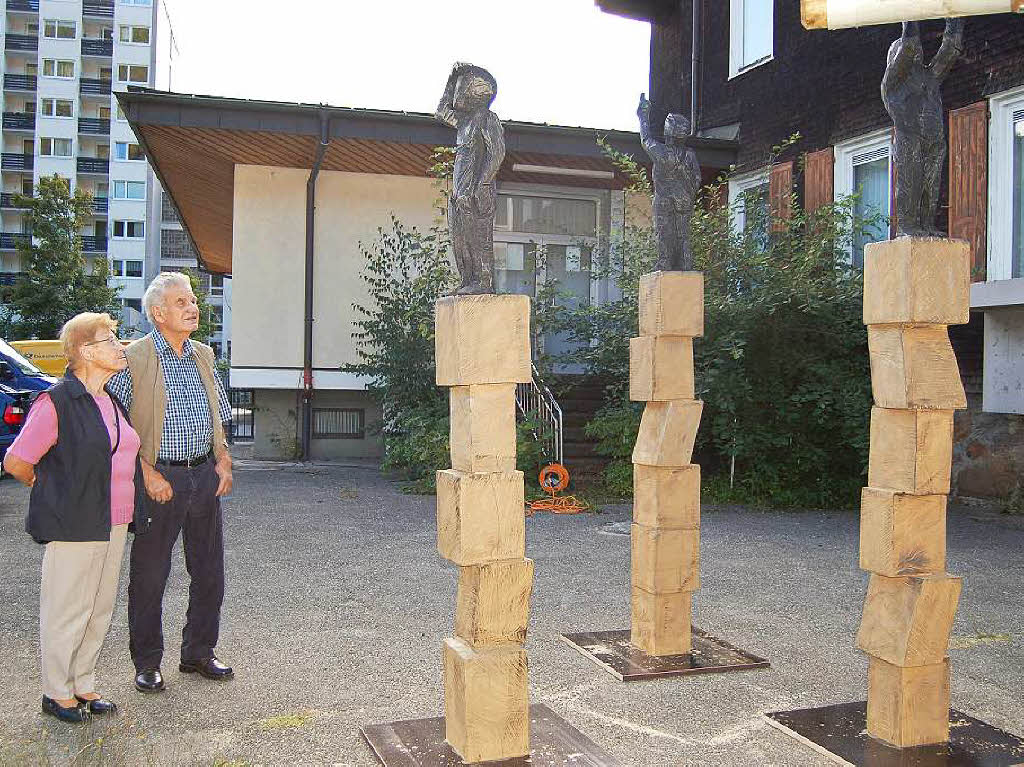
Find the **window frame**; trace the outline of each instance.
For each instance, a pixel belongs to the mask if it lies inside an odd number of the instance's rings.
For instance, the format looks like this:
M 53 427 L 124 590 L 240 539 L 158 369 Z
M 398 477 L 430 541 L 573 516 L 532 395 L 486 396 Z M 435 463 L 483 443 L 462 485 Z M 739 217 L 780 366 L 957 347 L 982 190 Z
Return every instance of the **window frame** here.
M 122 45 L 147 46 L 151 44 L 151 27 L 139 24 L 118 24 L 118 42 Z M 136 30 L 145 30 L 147 38 L 145 42 L 136 41 L 132 39 Z M 126 30 L 129 34 L 129 39 L 125 40 L 123 36 Z
M 74 100 L 54 97 L 42 97 L 38 103 L 38 107 L 40 116 L 55 119 L 74 119 L 75 115 L 75 104 Z M 62 102 L 71 105 L 71 115 L 60 115 L 56 114 L 57 102 Z M 48 101 L 53 105 L 54 113 L 50 114 L 46 113 L 45 106 Z
M 146 162 L 145 154 L 141 146 L 138 142 L 123 141 L 114 141 L 114 152 L 113 159 L 122 162 Z M 130 158 L 130 147 L 135 145 L 142 156 L 137 158 Z M 119 156 L 119 146 L 125 146 L 125 155 L 123 158 Z
M 988 196 L 987 229 L 986 281 L 1022 279 L 1013 277 L 1013 174 L 1014 114 L 1024 110 L 1024 87 L 1018 87 L 989 97 Z
M 145 221 L 136 219 L 117 219 L 112 221 L 111 232 L 111 238 L 121 240 L 144 240 L 146 236 L 145 227 Z M 142 230 L 141 235 L 128 235 L 129 225 L 137 226 L 141 226 Z M 121 224 L 122 233 L 118 235 L 118 225 Z
M 54 19 L 45 19 L 42 25 L 42 33 L 41 38 L 53 40 L 74 40 L 78 39 L 78 25 L 76 20 L 70 19 Z M 59 36 L 60 25 L 71 25 L 73 33 L 70 37 Z M 54 25 L 54 35 L 47 34 L 47 25 Z
M 38 140 L 38 153 L 40 157 L 51 157 L 65 159 L 74 157 L 74 143 L 73 139 L 66 137 L 60 137 L 40 136 Z M 54 151 L 57 141 L 64 141 L 68 142 L 69 150 L 67 154 L 56 154 Z M 43 147 L 44 140 L 50 142 L 50 152 L 44 154 Z
M 856 191 L 853 186 L 855 158 L 877 152 L 884 148 L 888 149 L 888 181 L 889 187 L 884 215 L 891 220 L 893 200 L 893 159 L 892 128 L 884 128 L 834 145 L 834 200 L 851 195 Z M 847 250 L 847 262 L 853 264 L 853 245 L 852 237 Z M 892 239 L 891 228 L 886 234 L 886 241 Z
M 117 66 L 117 82 L 122 83 L 148 84 L 150 68 L 148 64 L 119 63 Z M 132 79 L 131 75 L 133 69 L 141 69 L 145 71 L 145 77 L 142 79 Z M 122 79 L 122 70 L 124 70 L 127 76 Z
M 746 224 L 745 207 L 745 193 L 760 186 L 770 187 L 770 166 L 765 166 L 756 170 L 730 178 L 728 184 L 728 196 L 730 209 L 734 210 L 733 223 L 733 232 L 742 233 L 745 229 Z
M 145 202 L 147 198 L 146 191 L 146 182 L 142 181 L 126 179 L 113 180 L 113 196 L 109 199 L 124 201 Z M 128 191 L 133 184 L 140 185 L 142 190 L 142 197 L 137 197 L 128 196 Z M 118 191 L 119 185 L 123 188 L 125 192 L 124 196 L 119 196 Z
M 42 58 L 42 73 L 41 77 L 54 79 L 71 80 L 75 79 L 77 69 L 75 60 L 71 59 L 47 58 Z M 72 73 L 68 76 L 57 74 L 60 64 L 70 64 L 72 69 Z M 53 74 L 46 74 L 46 62 L 53 62 Z
M 744 12 L 744 3 L 749 0 L 729 0 L 729 76 L 730 80 L 774 60 L 774 32 L 776 12 L 775 5 L 775 0 L 769 0 L 772 6 L 771 10 L 772 22 L 770 30 L 770 52 L 765 56 L 754 61 L 745 63 L 743 59 Z

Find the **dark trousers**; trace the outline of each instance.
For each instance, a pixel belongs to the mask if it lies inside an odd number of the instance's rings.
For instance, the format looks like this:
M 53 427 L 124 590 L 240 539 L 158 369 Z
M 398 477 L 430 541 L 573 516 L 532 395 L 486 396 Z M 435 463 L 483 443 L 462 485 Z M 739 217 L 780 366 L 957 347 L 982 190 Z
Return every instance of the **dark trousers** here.
M 219 481 L 212 458 L 195 468 L 160 465 L 156 467 L 172 486 L 174 498 L 166 504 L 152 504 L 152 526 L 144 533 L 135 537 L 131 547 L 128 612 L 131 656 L 137 671 L 159 668 L 163 656 L 162 603 L 174 547 L 180 532 L 183 540 L 186 568 L 190 577 L 189 600 L 186 622 L 182 635 L 181 658 L 184 662 L 205 660 L 213 655 L 219 634 L 220 612 L 224 594 L 223 528 L 220 500 L 215 494 Z

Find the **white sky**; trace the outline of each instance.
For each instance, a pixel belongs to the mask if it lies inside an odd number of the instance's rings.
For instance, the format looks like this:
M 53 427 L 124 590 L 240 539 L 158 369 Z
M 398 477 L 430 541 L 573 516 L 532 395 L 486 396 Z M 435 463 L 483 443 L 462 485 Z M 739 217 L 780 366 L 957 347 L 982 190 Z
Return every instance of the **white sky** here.
M 183 93 L 427 112 L 434 110 L 454 61 L 465 61 L 484 66 L 496 77 L 500 88 L 493 108 L 500 118 L 566 125 L 636 130 L 636 106 L 640 92 L 648 90 L 650 25 L 601 13 L 592 0 L 238 0 L 163 0 L 172 22 L 178 49 L 171 89 Z

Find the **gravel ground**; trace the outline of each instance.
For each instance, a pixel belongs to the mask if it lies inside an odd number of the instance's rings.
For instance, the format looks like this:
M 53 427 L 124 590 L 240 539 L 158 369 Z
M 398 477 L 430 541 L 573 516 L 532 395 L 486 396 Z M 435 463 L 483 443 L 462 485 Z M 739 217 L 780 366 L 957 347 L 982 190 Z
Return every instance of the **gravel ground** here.
M 236 680 L 221 684 L 179 674 L 176 663 L 187 593 L 187 575 L 177 553 L 165 601 L 167 693 L 150 697 L 135 693 L 127 647 L 125 583 L 99 668 L 100 690 L 122 706 L 119 716 L 75 728 L 39 714 L 37 577 L 43 551 L 21 531 L 28 492 L 8 478 L 0 484 L 0 557 L 6 573 L 0 584 L 0 678 L 7 696 L 0 724 L 0 764 L 369 765 L 376 763 L 358 733 L 358 725 L 441 714 L 441 639 L 450 634 L 455 600 L 455 570 L 435 556 L 434 498 L 408 496 L 368 467 L 249 464 L 238 466 L 235 494 L 225 502 L 228 582 L 219 655 L 236 668 Z M 546 703 L 626 765 L 826 765 L 828 761 L 763 723 L 762 712 L 864 699 L 867 660 L 853 648 L 867 576 L 857 569 L 857 516 L 850 512 L 766 513 L 741 509 L 706 509 L 702 529 L 702 587 L 696 601 L 694 624 L 772 662 L 771 669 L 624 685 L 558 640 L 559 632 L 628 628 L 629 508 L 616 507 L 599 514 L 568 517 L 537 515 L 528 521 L 528 555 L 537 561 L 529 649 L 532 701 Z M 957 509 L 950 514 L 948 569 L 966 576 L 951 652 L 954 707 L 1018 734 L 1024 734 L 1024 530 Z

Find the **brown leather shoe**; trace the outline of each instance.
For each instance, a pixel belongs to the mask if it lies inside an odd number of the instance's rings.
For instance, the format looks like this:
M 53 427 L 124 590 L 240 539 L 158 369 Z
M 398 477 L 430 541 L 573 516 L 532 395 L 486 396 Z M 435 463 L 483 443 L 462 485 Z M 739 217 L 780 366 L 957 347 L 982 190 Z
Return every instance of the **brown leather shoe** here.
M 223 680 L 233 678 L 233 669 L 219 661 L 214 655 L 209 658 L 201 661 L 182 661 L 179 666 L 179 670 L 183 673 L 197 673 L 206 678 L 216 680 Z

